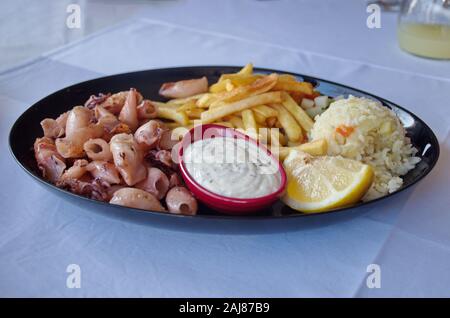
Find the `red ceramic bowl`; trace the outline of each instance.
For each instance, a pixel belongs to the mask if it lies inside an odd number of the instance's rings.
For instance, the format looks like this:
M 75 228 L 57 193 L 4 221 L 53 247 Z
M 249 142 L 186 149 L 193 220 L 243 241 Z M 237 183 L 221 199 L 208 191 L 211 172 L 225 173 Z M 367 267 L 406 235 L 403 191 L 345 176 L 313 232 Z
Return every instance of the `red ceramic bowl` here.
M 197 199 L 213 209 L 229 214 L 237 215 L 240 214 L 246 214 L 266 208 L 275 202 L 283 193 L 286 186 L 287 180 L 285 171 L 281 164 L 271 153 L 267 148 L 248 136 L 233 129 L 218 125 L 212 124 L 205 124 L 191 129 L 184 137 L 182 141 L 182 145 L 179 149 L 179 163 L 182 176 L 187 186 Z M 186 168 L 183 159 L 183 148 L 196 141 L 206 138 L 211 138 L 212 136 L 219 137 L 241 138 L 253 143 L 265 151 L 271 158 L 277 162 L 281 180 L 280 187 L 273 193 L 263 196 L 255 198 L 236 198 L 223 196 L 210 191 L 199 184 L 196 181 L 189 173 Z M 205 130 L 208 130 L 208 134 L 204 136 Z

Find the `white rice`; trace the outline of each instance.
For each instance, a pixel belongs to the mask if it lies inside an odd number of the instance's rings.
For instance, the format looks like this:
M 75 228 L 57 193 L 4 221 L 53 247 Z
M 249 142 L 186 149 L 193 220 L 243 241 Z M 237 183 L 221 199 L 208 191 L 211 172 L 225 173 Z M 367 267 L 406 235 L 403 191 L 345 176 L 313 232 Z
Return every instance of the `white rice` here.
M 371 165 L 374 169 L 375 177 L 373 185 L 364 197 L 365 201 L 380 197 L 395 191 L 401 187 L 403 183 L 402 176 L 415 167 L 420 160 L 416 155 L 417 151 L 411 144 L 410 140 L 406 135 L 405 129 L 393 111 L 383 106 L 378 101 L 351 96 L 347 99 L 343 99 L 333 102 L 327 110 L 320 115 L 316 116 L 316 121 L 310 133 L 311 140 L 325 138 L 328 142 L 328 155 L 340 155 L 344 157 L 358 160 Z M 353 132 L 346 138 L 335 130 L 342 125 L 354 128 Z

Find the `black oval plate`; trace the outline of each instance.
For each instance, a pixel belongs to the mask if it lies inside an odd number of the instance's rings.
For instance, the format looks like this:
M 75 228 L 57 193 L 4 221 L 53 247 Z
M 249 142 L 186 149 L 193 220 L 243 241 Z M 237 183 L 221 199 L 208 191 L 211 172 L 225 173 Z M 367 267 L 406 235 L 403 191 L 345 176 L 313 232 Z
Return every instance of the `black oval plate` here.
M 439 145 L 436 137 L 430 128 L 418 117 L 405 109 L 386 100 L 362 91 L 332 82 L 304 75 L 267 69 L 254 69 L 260 73 L 269 73 L 273 72 L 291 74 L 302 80 L 310 82 L 323 94 L 333 97 L 340 95 L 351 95 L 377 99 L 396 113 L 404 126 L 414 146 L 419 150 L 418 154 L 422 159 L 420 163 L 404 177 L 404 184 L 398 191 L 381 198 L 367 202 L 316 214 L 300 213 L 289 208 L 280 201 L 266 210 L 248 216 L 231 216 L 220 214 L 202 205 L 196 216 L 183 216 L 153 211 L 147 211 L 117 206 L 83 197 L 61 189 L 44 180 L 37 168 L 32 149 L 35 139 L 43 135 L 40 123 L 44 118 L 53 118 L 77 105 L 82 105 L 93 94 L 122 91 L 134 87 L 142 93 L 145 98 L 156 100 L 163 100 L 157 93 L 162 83 L 179 80 L 207 76 L 210 83 L 217 81 L 221 74 L 237 72 L 241 67 L 223 66 L 197 66 L 149 70 L 109 76 L 87 81 L 62 89 L 48 96 L 34 104 L 19 117 L 12 127 L 9 138 L 9 143 L 11 151 L 18 164 L 32 177 L 65 198 L 74 200 L 79 203 L 96 203 L 111 209 L 118 209 L 122 212 L 134 212 L 138 211 L 142 214 L 163 216 L 185 218 L 250 219 L 281 219 L 326 214 L 353 209 L 385 199 L 409 187 L 424 178 L 433 168 L 439 158 Z

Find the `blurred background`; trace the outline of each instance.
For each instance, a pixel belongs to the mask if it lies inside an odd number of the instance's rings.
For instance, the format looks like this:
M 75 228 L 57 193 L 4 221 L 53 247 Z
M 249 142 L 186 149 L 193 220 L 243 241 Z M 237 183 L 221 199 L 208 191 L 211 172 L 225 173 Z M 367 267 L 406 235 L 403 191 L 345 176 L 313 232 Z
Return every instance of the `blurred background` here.
M 344 1 L 278 0 L 207 1 L 197 0 L 43 0 L 39 1 L 27 0 L 7 0 L 0 3 L 0 70 L 31 59 L 41 54 L 75 41 L 79 41 L 96 32 L 140 17 L 209 32 L 215 32 L 246 39 L 346 58 L 378 63 L 384 65 L 399 66 L 406 57 L 400 51 L 397 40 L 397 27 L 400 14 L 400 0 L 382 0 L 378 1 L 350 0 Z M 402 21 L 411 22 L 432 22 L 438 15 L 439 23 L 450 24 L 450 9 L 441 10 L 444 14 L 433 12 L 433 8 L 438 8 L 448 4 L 448 0 L 404 0 L 403 5 Z M 430 30 L 415 30 L 427 38 L 437 37 L 446 42 L 446 54 L 450 56 L 450 34 L 448 26 L 446 29 Z M 68 28 L 67 23 L 73 3 L 80 7 L 80 28 Z M 377 12 L 373 11 L 372 3 L 376 3 L 381 10 L 378 21 L 374 19 Z M 405 43 L 411 43 L 411 38 L 403 37 Z
M 135 14 L 144 7 L 169 6 L 175 1 L 115 0 L 95 0 L 91 1 L 83 0 L 44 0 L 40 1 L 30 0 L 7 1 L 0 3 L 0 68 L 4 69 L 21 62 L 68 43 L 79 40 L 97 31 L 120 22 Z M 65 11 L 70 4 L 77 4 L 82 8 L 81 17 L 82 28 L 69 29 L 66 25 L 66 20 L 69 14 Z

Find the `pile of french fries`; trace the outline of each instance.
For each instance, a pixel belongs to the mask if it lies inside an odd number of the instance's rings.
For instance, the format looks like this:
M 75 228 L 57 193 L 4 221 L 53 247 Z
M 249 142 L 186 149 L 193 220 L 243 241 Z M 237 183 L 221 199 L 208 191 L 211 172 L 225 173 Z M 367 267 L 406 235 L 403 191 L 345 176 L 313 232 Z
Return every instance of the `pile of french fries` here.
M 308 142 L 307 136 L 314 123 L 307 113 L 299 106 L 303 98 L 313 98 L 320 95 L 314 88 L 311 83 L 298 81 L 295 77 L 287 74 L 253 74 L 253 64 L 248 64 L 238 72 L 231 74 L 223 74 L 216 83 L 210 85 L 209 92 L 188 97 L 170 100 L 164 103 L 160 102 L 154 102 L 158 107 L 158 117 L 169 121 L 167 125 L 180 137 L 195 125 L 213 123 L 236 129 L 264 143 L 283 160 L 292 149 L 298 149 L 316 156 L 326 154 L 327 150 L 326 140 L 319 140 Z

